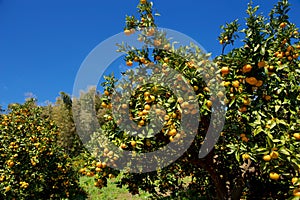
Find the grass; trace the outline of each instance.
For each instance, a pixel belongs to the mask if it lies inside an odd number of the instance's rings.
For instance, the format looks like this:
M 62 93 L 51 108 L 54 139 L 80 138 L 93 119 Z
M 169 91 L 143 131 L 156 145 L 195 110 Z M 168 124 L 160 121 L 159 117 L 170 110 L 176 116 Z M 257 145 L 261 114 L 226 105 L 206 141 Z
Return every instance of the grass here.
M 122 188 L 117 187 L 116 182 L 120 179 L 120 175 L 114 179 L 108 179 L 107 187 L 105 187 L 101 189 L 96 188 L 94 185 L 94 178 L 92 177 L 82 176 L 80 179 L 80 184 L 83 189 L 88 193 L 88 197 L 87 200 L 143 200 L 148 199 L 150 198 L 150 194 L 143 192 L 142 191 L 140 195 L 132 195 L 128 192 L 127 188 L 123 186 Z M 179 196 L 173 197 L 175 196 L 165 196 L 160 198 L 160 200 L 171 200 L 175 199 L 182 200 L 196 200 L 207 199 L 205 198 L 199 198 L 198 196 L 199 194 L 194 193 L 195 191 L 184 190 L 184 191 L 179 192 Z M 187 177 L 182 180 L 186 184 L 190 182 L 192 178 L 188 177 Z
M 84 176 L 80 178 L 80 184 L 84 190 L 88 193 L 88 200 L 131 200 L 129 199 L 136 200 L 143 200 L 147 199 L 150 195 L 146 193 L 142 193 L 139 195 L 131 195 L 125 187 L 120 188 L 118 187 L 117 186 L 115 182 L 118 180 L 118 176 L 116 179 L 109 179 L 108 182 L 107 187 L 105 187 L 101 189 L 96 188 L 94 185 L 94 179 L 95 178 L 91 177 Z

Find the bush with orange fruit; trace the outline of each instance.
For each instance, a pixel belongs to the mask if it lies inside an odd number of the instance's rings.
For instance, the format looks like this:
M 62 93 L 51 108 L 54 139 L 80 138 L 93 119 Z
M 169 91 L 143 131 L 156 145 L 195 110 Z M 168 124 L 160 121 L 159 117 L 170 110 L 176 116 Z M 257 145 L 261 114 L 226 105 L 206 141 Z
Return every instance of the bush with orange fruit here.
M 60 133 L 56 125 L 46 116 L 42 112 L 42 108 L 36 105 L 33 99 L 29 99 L 24 105 L 12 104 L 8 113 L 0 115 L 0 199 L 53 199 L 70 198 L 72 199 L 87 196 L 79 186 L 79 174 L 73 170 L 69 156 L 65 154 L 63 149 L 58 146 L 57 141 Z

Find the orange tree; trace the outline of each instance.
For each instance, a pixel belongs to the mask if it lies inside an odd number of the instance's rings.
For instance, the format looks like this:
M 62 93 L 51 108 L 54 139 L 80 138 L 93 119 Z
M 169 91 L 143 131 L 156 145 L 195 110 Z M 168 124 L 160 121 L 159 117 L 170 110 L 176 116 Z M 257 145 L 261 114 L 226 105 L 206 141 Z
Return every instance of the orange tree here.
M 0 115 L 0 195 L 0 199 L 50 199 L 73 198 L 81 196 L 84 198 L 85 194 L 79 186 L 78 179 L 78 174 L 72 168 L 70 159 L 57 144 L 58 135 L 60 134 L 57 127 L 47 116 L 43 115 L 42 108 L 35 105 L 34 100 L 29 100 L 23 105 L 15 104 L 11 104 L 7 114 Z
M 115 77 L 108 77 L 103 85 L 105 89 L 101 105 L 106 112 L 102 119 L 106 121 L 101 127 L 105 136 L 122 150 L 131 151 L 136 154 L 154 151 L 172 142 L 182 142 L 189 133 L 180 129 L 182 114 L 193 115 L 199 111 L 199 127 L 194 140 L 182 156 L 162 169 L 145 173 L 124 173 L 119 185 L 127 185 L 131 193 L 136 194 L 141 190 L 149 191 L 155 197 L 175 198 L 180 195 L 189 199 L 196 198 L 238 199 L 242 198 L 255 199 L 273 198 L 278 199 L 297 198 L 300 194 L 299 170 L 300 166 L 299 141 L 300 137 L 299 116 L 299 87 L 300 73 L 298 56 L 300 47 L 298 34 L 296 26 L 288 20 L 289 3 L 285 0 L 278 1 L 267 18 L 256 13 L 258 8 L 249 4 L 247 11 L 248 15 L 244 29 L 240 30 L 237 21 L 225 25 L 219 39 L 223 48 L 222 55 L 214 58 L 219 70 L 214 69 L 215 65 L 208 61 L 209 56 L 193 45 L 176 48 L 170 43 L 165 34 L 156 29 L 151 1 L 141 0 L 138 6 L 140 17 L 127 16 L 124 33 L 129 36 L 137 30 L 142 30 L 139 41 L 152 44 L 154 48 L 135 49 L 126 45 L 120 45 L 120 51 L 126 53 L 125 61 L 128 67 L 137 66 L 135 72 L 129 71 L 129 76 L 138 87 L 132 94 L 129 102 L 125 102 L 112 96 L 116 82 Z M 219 140 L 212 151 L 204 158 L 199 159 L 198 154 L 209 126 L 212 113 L 211 109 L 217 99 L 226 96 L 226 121 Z M 129 119 L 135 121 L 139 128 L 150 123 L 152 110 L 163 123 L 161 131 L 155 135 L 150 128 L 147 135 L 140 134 L 134 135 L 117 127 L 124 122 L 120 119 L 113 119 L 111 100 L 120 102 L 115 109 L 129 109 Z M 95 174 L 97 187 L 105 187 L 107 178 L 117 174 L 118 159 L 122 158 L 112 149 L 104 148 L 100 152 L 101 158 L 87 169 L 90 176 Z M 188 88 L 180 84 L 180 80 L 186 80 L 194 90 L 195 94 L 184 97 L 177 96 L 169 89 L 158 82 L 147 83 L 138 73 L 148 66 L 153 66 L 153 74 L 160 76 L 168 76 L 175 68 L 183 77 L 177 75 L 173 85 L 183 91 L 188 91 Z M 226 46 L 233 44 L 238 37 L 242 37 L 244 45 L 225 52 Z M 216 90 L 218 81 L 226 88 L 226 93 Z M 156 64 L 162 64 L 162 70 L 155 68 Z M 199 107 L 197 111 L 192 104 L 196 102 Z M 206 83 L 203 78 L 210 79 L 214 80 Z M 82 172 L 87 173 L 85 167 Z

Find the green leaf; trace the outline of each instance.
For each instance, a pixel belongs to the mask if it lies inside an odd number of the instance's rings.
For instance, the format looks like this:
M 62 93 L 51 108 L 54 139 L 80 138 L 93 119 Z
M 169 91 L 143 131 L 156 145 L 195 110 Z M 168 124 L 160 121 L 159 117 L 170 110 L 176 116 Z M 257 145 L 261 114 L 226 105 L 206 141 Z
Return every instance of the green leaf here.
M 281 148 L 280 150 L 279 148 L 279 152 L 285 155 L 290 156 L 290 154 L 285 148 Z
M 256 52 L 260 46 L 260 44 L 257 44 L 255 48 L 254 47 L 254 52 Z
M 279 139 L 274 139 L 272 140 L 274 143 L 278 143 L 282 141 Z
M 254 135 L 255 136 L 262 132 L 263 132 L 263 130 L 261 126 L 259 126 L 259 127 L 255 129 L 253 133 Z
M 262 55 L 265 55 L 265 47 L 263 45 L 260 51 L 261 56 Z
M 275 112 L 279 112 L 277 111 L 279 110 L 281 106 L 279 105 L 275 105 Z

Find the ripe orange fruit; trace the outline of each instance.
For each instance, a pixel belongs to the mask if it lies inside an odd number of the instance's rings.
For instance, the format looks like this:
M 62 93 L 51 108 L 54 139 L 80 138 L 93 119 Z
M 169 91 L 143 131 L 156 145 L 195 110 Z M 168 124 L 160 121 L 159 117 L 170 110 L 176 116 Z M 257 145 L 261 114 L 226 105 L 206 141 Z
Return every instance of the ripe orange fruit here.
M 193 100 L 195 97 L 190 95 L 191 96 L 188 96 L 189 101 L 190 100 Z
M 263 158 L 264 161 L 269 162 L 271 160 L 271 156 L 269 155 L 264 155 Z
M 270 153 L 270 157 L 273 159 L 277 159 L 279 157 L 279 153 L 277 151 L 273 151 Z
M 270 99 L 271 101 L 271 96 L 267 95 L 265 96 L 265 100 L 269 101 Z
M 292 46 L 288 46 L 287 51 L 289 52 L 293 50 L 293 47 Z
M 286 44 L 287 43 L 287 39 L 283 39 L 282 44 Z
M 126 61 L 126 65 L 128 66 L 132 66 L 133 64 L 134 63 L 130 60 L 128 61 Z
M 110 152 L 109 151 L 109 149 L 108 148 L 104 148 L 103 152 L 106 153 Z
M 177 134 L 177 130 L 175 129 L 171 129 L 168 133 L 169 136 L 175 136 Z
M 229 67 L 222 67 L 221 69 L 221 73 L 224 75 L 229 74 L 230 70 L 229 71 Z
M 10 160 L 8 162 L 8 166 L 10 167 L 14 166 L 14 162 Z
M 242 106 L 239 110 L 241 112 L 246 112 L 247 111 L 247 107 L 246 106 Z
M 174 137 L 172 136 L 170 136 L 169 139 L 170 142 L 173 142 L 174 141 Z
M 294 59 L 298 59 L 299 55 L 298 53 L 294 54 L 293 57 Z
M 294 35 L 298 35 L 298 31 L 296 29 L 293 33 Z
M 104 102 L 102 102 L 101 105 L 103 108 L 107 108 L 107 104 Z
M 242 155 L 243 160 L 247 160 L 250 159 L 249 153 L 248 155 L 247 153 Z
M 164 118 L 165 121 L 169 121 L 170 117 L 169 115 L 165 115 Z
M 149 112 L 149 111 L 144 109 L 142 112 L 143 115 L 147 115 Z
M 184 102 L 183 98 L 181 97 L 180 96 L 177 100 L 178 103 L 181 104 Z
M 283 52 L 282 52 L 278 54 L 277 57 L 278 58 L 280 59 L 284 57 L 284 56 Z
M 107 119 L 108 120 L 110 121 L 114 118 L 112 116 L 108 116 Z
M 130 142 L 132 147 L 135 147 L 136 145 L 136 141 L 132 141 Z
M 171 115 L 173 119 L 176 119 L 177 118 L 177 114 L 173 112 Z
M 223 83 L 224 87 L 227 87 L 232 83 L 228 81 Z
M 288 56 L 288 60 L 291 61 L 293 60 L 293 57 L 292 56 Z
M 102 163 L 101 162 L 97 162 L 96 165 L 97 166 L 95 167 L 102 168 Z
M 86 169 L 85 168 L 81 168 L 79 171 L 79 172 L 84 174 Z
M 286 22 L 281 22 L 283 23 L 280 23 L 279 27 L 281 28 L 285 28 L 287 24 Z
M 144 120 L 140 120 L 138 123 L 139 126 L 141 126 L 145 125 L 145 121 Z
M 147 103 L 144 107 L 145 110 L 150 110 L 151 108 L 152 107 L 148 104 Z
M 293 190 L 293 195 L 299 197 L 300 197 L 300 188 L 297 188 Z
M 187 102 L 183 102 L 181 106 L 183 108 L 188 108 L 189 107 L 189 103 Z
M 11 190 L 11 186 L 6 186 L 5 189 L 6 193 L 7 192 Z
M 133 28 L 131 29 L 130 30 L 131 34 L 134 34 L 135 33 L 135 29 Z
M 257 80 L 255 77 L 247 77 L 246 80 L 247 83 L 251 85 L 256 85 L 258 81 Z
M 210 92 L 210 89 L 208 87 L 204 87 L 203 90 L 203 91 Z
M 240 135 L 241 138 L 246 137 L 246 134 L 243 133 L 241 134 Z
M 195 85 L 196 86 L 193 86 L 194 91 L 198 91 L 199 89 L 199 87 Z
M 238 82 L 240 81 L 236 80 L 232 82 L 232 86 L 236 88 L 238 88 L 240 83 Z
M 163 48 L 165 49 L 163 50 L 169 50 L 170 48 L 170 44 L 165 44 Z
M 274 66 L 269 66 L 268 69 L 269 71 L 273 71 L 274 70 Z
M 144 38 L 142 37 L 138 37 L 138 41 L 141 42 L 143 42 Z
M 151 101 L 155 101 L 156 98 L 154 97 L 156 96 L 150 95 L 150 99 Z
M 145 63 L 146 59 L 143 57 L 141 57 L 140 60 L 141 63 Z
M 243 137 L 241 138 L 243 142 L 248 142 L 250 140 L 246 137 Z
M 258 87 L 262 86 L 263 85 L 263 81 L 262 80 L 258 80 L 255 86 Z
M 209 107 L 209 109 L 212 105 L 212 101 L 210 100 L 209 99 L 206 103 L 207 107 Z
M 124 109 L 128 108 L 127 104 L 123 104 L 121 105 L 122 109 Z
M 111 94 L 106 90 L 105 89 L 104 93 L 107 97 L 108 96 Z
M 89 177 L 93 177 L 94 175 L 94 173 L 92 172 L 87 172 L 86 176 L 87 175 Z
M 265 67 L 266 64 L 265 61 L 261 61 L 259 62 L 258 63 L 258 67 L 260 68 Z
M 150 92 L 146 91 L 145 93 L 144 91 L 144 97 L 149 97 L 150 96 Z
M 270 176 L 270 179 L 274 180 L 278 180 L 280 178 L 279 174 L 275 173 L 276 172 L 271 172 L 269 176 Z
M 124 29 L 124 33 L 126 36 L 130 36 L 132 33 L 130 30 L 126 29 L 125 31 Z
M 294 133 L 293 136 L 296 140 L 300 140 L 300 133 Z
M 178 132 L 174 137 L 175 140 L 178 140 L 181 136 Z
M 249 99 L 244 99 L 243 103 L 245 104 L 243 105 L 250 105 L 250 103 L 251 103 Z
M 104 162 L 102 162 L 102 168 L 106 168 L 107 166 L 108 165 Z
M 155 32 L 155 29 L 154 28 L 150 28 L 147 33 L 147 36 L 153 36 Z
M 293 185 L 298 182 L 299 179 L 297 177 L 293 177 L 291 181 Z
M 154 46 L 157 47 L 161 45 L 161 41 L 159 40 L 154 40 L 153 43 Z
M 224 93 L 221 91 L 220 90 L 217 94 L 218 97 L 220 98 L 224 96 Z
M 142 4 L 146 4 L 147 0 L 140 0 L 141 5 Z
M 249 64 L 247 64 L 243 66 L 242 71 L 244 73 L 250 72 L 252 70 L 252 66 Z

